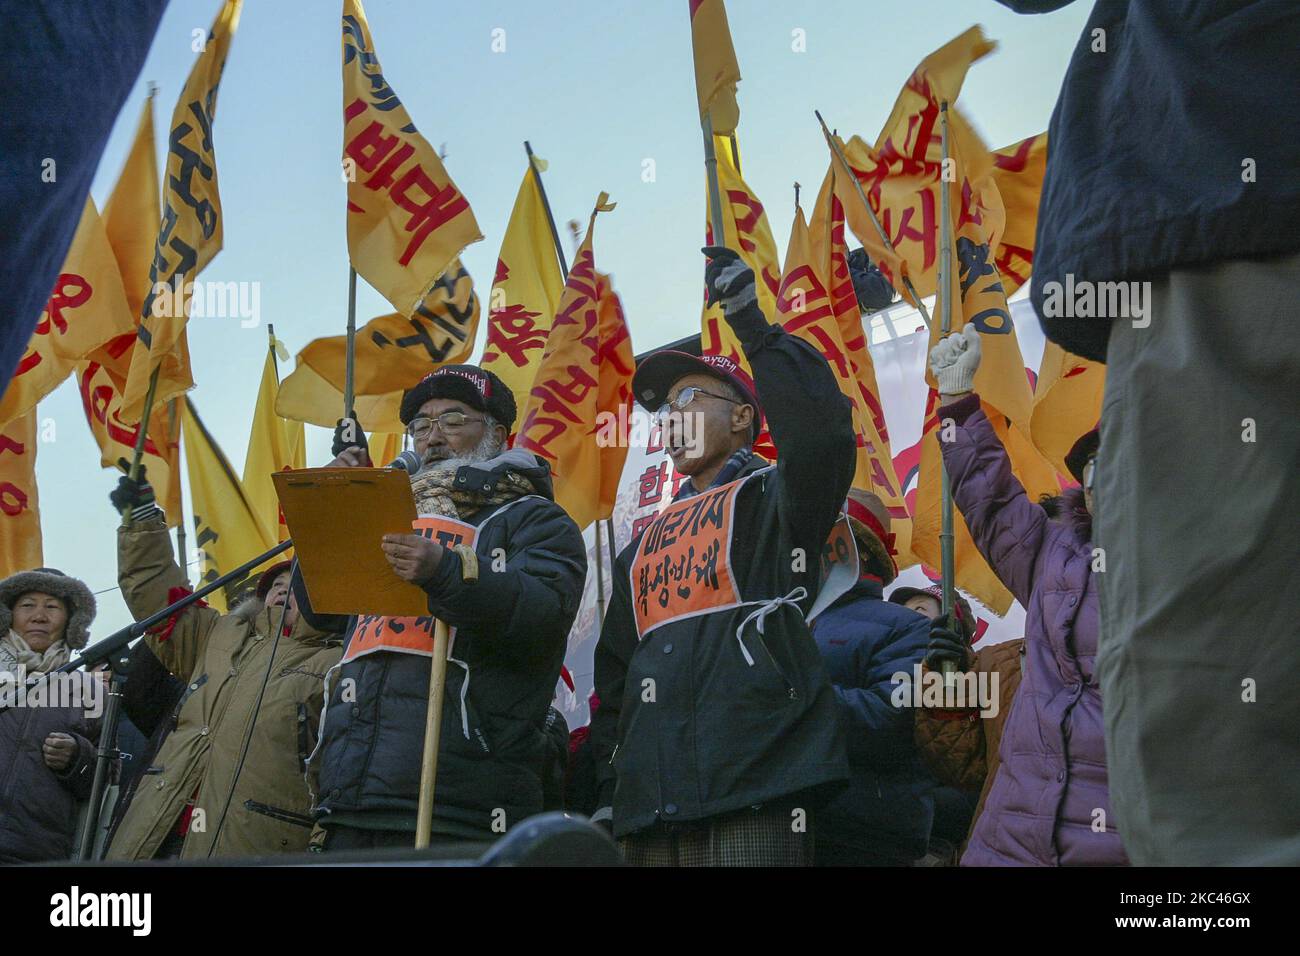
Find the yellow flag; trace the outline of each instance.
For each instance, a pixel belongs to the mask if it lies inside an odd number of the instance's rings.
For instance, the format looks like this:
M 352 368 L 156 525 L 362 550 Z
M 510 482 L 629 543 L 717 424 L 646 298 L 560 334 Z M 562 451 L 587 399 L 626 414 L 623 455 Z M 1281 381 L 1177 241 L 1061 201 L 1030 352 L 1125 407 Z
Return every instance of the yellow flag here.
M 481 367 L 494 373 L 513 391 L 518 408 L 524 407 L 556 313 L 564 285 L 536 174 L 530 163 L 517 195 L 501 246 L 489 306 L 487 338 L 481 363 Z
M 1105 366 L 1067 352 L 1054 342 L 1047 341 L 1040 366 L 1031 421 L 1031 434 L 1035 446 L 1062 476 L 1070 476 L 1064 457 L 1078 438 L 1096 425 L 1100 417 L 1105 379 Z
M 720 244 L 734 250 L 756 274 L 758 305 L 771 321 L 776 314 L 776 298 L 782 281 L 777 249 L 764 207 L 740 175 L 729 138 L 714 137 L 723 221 L 722 239 L 718 243 L 713 239 L 718 233 L 712 220 L 712 204 L 707 202 L 706 245 Z M 726 355 L 749 371 L 748 364 L 733 333 L 724 319 L 720 305 L 709 306 L 706 301 L 702 313 L 702 335 L 701 348 L 704 353 Z
M 81 219 L 55 285 L 26 350 L 0 400 L 0 425 L 23 415 L 67 378 L 79 360 L 118 334 L 129 333 L 134 326 L 115 261 L 94 203 L 87 197 Z
M 138 423 L 129 423 L 121 416 L 121 404 L 127 366 L 131 352 L 138 342 L 135 333 L 127 333 L 114 339 L 77 364 L 77 380 L 86 419 L 101 453 L 101 467 L 116 467 L 120 459 L 132 460 L 139 431 Z M 179 444 L 180 412 L 173 412 L 174 399 L 165 404 L 156 404 L 150 422 L 142 458 L 148 480 L 154 490 L 159 506 L 165 510 L 167 527 L 175 527 L 183 521 L 180 502 Z
M 122 416 L 139 421 L 153 371 L 161 367 L 154 401 L 160 404 L 193 386 L 192 378 L 174 350 L 184 331 L 193 281 L 222 248 L 224 232 L 213 137 L 218 91 L 229 48 L 240 18 L 243 0 L 227 0 L 217 16 L 172 114 L 168 142 L 166 190 L 149 276 L 149 286 L 137 333 L 143 348 L 133 350 L 123 400 Z
M 998 245 L 995 260 L 1007 296 L 1011 296 L 1028 281 L 1031 274 L 1039 205 L 1047 159 L 1047 133 L 1041 133 L 994 152 L 991 175 L 1005 210 L 1005 227 Z
M 851 401 L 858 447 L 854 486 L 877 494 L 890 514 L 900 569 L 917 562 L 910 550 L 911 522 L 894 464 L 877 381 L 847 260 L 844 211 L 833 189 L 833 168 L 828 173 L 815 204 L 811 225 L 805 227 L 803 213 L 799 208 L 791 236 L 778 310 L 783 326 L 814 344 L 827 360 L 843 392 Z M 801 303 L 792 294 L 806 287 L 821 287 L 821 298 L 804 292 L 802 315 L 794 307 Z
M 159 230 L 161 215 L 153 113 L 153 95 L 146 98 L 132 146 L 114 189 L 101 214 L 107 239 L 117 262 L 132 319 L 139 321 L 151 286 L 149 274 Z
M 36 410 L 32 411 L 0 428 L 0 579 L 44 565 L 35 470 L 37 443 Z
M 350 257 L 354 268 L 402 314 L 412 313 L 453 260 L 469 244 L 483 238 L 467 200 L 451 180 L 435 149 L 420 135 L 402 103 L 384 77 L 360 0 L 344 0 L 342 22 L 344 146 L 343 161 L 347 184 L 347 232 Z
M 410 318 L 396 312 L 373 319 L 356 332 L 354 383 L 357 418 L 365 430 L 403 432 L 398 412 L 402 393 L 440 366 L 465 362 L 472 348 L 480 315 L 480 303 L 471 278 L 458 259 L 451 263 Z M 275 410 L 281 417 L 332 428 L 342 416 L 346 366 L 346 335 L 315 339 L 298 353 L 295 370 L 281 382 Z
M 132 459 L 137 426 L 121 420 L 122 396 L 138 337 L 136 332 L 150 288 L 149 274 L 154 255 L 161 217 L 153 116 L 153 96 L 146 98 L 131 150 L 102 215 L 106 236 L 117 264 L 133 324 L 132 333 L 112 339 L 78 363 L 78 379 L 87 418 L 99 446 L 103 467 L 114 467 L 121 458 Z M 155 404 L 148 430 L 149 436 L 142 460 L 170 528 L 182 523 L 179 460 L 180 413 L 173 400 Z M 164 393 L 181 393 L 193 383 L 186 334 L 183 330 L 171 352 L 160 367 L 160 390 Z
M 994 158 L 954 104 L 970 65 L 995 47 L 974 27 L 926 58 L 911 75 L 873 148 L 856 137 L 844 146 L 846 157 L 894 247 L 886 249 L 850 183 L 835 182 L 851 226 L 891 281 L 902 288 L 900 276 L 910 277 L 919 295 L 937 294 L 930 346 L 938 342 L 943 298 L 952 300 L 952 332 L 972 322 L 981 332 L 982 360 L 973 383 L 1022 483 L 1031 496 L 1057 490 L 1054 471 L 1030 443 L 1031 390 L 995 260 L 1005 225 L 1005 210 L 993 176 Z M 937 402 L 933 395 L 923 429 L 923 444 L 913 526 L 912 552 L 932 567 L 940 566 L 940 485 Z M 975 550 L 959 514 L 956 518 L 956 583 L 1002 614 L 1011 599 Z M 953 267 L 946 288 L 938 288 L 940 230 L 950 231 Z M 940 103 L 948 102 L 950 175 L 943 176 Z M 942 222 L 940 189 L 949 189 L 950 222 Z
M 620 298 L 613 290 L 609 275 L 598 273 L 599 285 L 598 320 L 598 349 L 597 444 L 600 450 L 599 507 L 594 520 L 602 520 L 612 516 L 629 447 L 628 441 L 601 441 L 600 428 L 604 422 L 616 423 L 627 419 L 632 410 L 632 378 L 635 371 L 634 351 Z
M 690 15 L 698 106 L 701 118 L 708 112 L 712 122 L 713 134 L 724 135 L 734 132 L 739 121 L 739 109 L 736 97 L 736 87 L 741 78 L 729 28 L 724 0 L 690 0 Z
M 1029 430 L 1035 447 L 1062 476 L 1069 476 L 1064 457 L 1079 437 L 1094 427 L 1099 420 L 1105 379 L 1105 365 L 1068 353 L 1055 343 L 1047 341 L 1039 367 Z M 992 175 L 1005 210 L 1006 225 L 998 247 L 996 263 L 1008 296 L 1021 287 L 1031 276 L 1039 205 L 1047 159 L 1047 136 L 1044 132 L 994 152 Z
M 368 449 L 372 463 L 379 467 L 383 467 L 397 458 L 403 450 L 404 444 L 404 432 L 372 432 L 368 439 Z
M 195 528 L 195 544 L 201 555 L 200 587 L 273 547 L 275 540 L 259 519 L 241 483 L 222 452 L 201 422 L 187 397 L 182 402 L 182 422 Z M 229 598 L 234 595 L 240 582 L 234 582 L 224 593 L 216 592 L 207 600 L 220 611 L 226 612 Z
M 286 421 L 275 413 L 275 403 L 279 385 L 276 362 L 276 349 L 284 347 L 273 339 L 265 361 L 256 403 L 245 462 L 243 480 L 246 495 L 263 527 L 275 531 L 277 542 L 290 537 L 271 476 L 274 472 L 305 468 L 303 423 L 295 421 Z
M 595 270 L 592 240 L 596 213 L 614 208 L 605 193 L 601 193 L 568 277 L 546 348 L 527 402 L 522 411 L 515 446 L 532 452 L 550 463 L 555 479 L 556 498 L 580 528 L 610 515 L 614 499 L 602 500 L 602 450 L 598 437 L 601 388 L 601 339 L 600 318 L 602 298 L 609 295 L 608 281 Z M 611 304 L 610 319 L 621 318 L 621 309 L 615 313 Z

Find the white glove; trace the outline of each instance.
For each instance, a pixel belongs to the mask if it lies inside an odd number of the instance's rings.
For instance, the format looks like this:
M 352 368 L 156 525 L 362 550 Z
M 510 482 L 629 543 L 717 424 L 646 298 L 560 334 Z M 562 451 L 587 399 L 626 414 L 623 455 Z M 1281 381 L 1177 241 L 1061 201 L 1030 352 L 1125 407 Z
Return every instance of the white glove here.
M 936 344 L 930 353 L 929 364 L 937 382 L 939 393 L 953 395 L 971 391 L 973 386 L 973 379 L 981 358 L 980 331 L 972 324 L 967 324 L 961 332 L 951 334 Z

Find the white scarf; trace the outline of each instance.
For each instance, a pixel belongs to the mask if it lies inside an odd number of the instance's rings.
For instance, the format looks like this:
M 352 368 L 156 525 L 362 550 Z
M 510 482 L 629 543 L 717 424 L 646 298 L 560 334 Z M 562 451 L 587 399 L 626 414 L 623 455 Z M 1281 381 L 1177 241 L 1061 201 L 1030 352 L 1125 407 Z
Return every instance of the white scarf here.
M 42 653 L 37 652 L 15 631 L 11 629 L 7 635 L 0 639 L 0 672 L 5 671 L 16 674 L 20 665 L 25 668 L 26 674 L 46 673 L 66 663 L 70 657 L 70 650 L 63 639 L 56 640 Z

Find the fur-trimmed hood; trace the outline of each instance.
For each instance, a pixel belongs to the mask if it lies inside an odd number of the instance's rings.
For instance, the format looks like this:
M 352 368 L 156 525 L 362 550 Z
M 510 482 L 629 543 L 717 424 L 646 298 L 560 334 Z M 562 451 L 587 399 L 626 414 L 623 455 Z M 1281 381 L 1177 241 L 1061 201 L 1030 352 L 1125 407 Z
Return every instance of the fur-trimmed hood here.
M 0 582 L 0 634 L 6 634 L 12 627 L 12 607 L 22 595 L 32 592 L 40 592 L 59 598 L 67 605 L 68 617 L 64 638 L 66 645 L 73 650 L 84 648 L 89 640 L 90 627 L 95 617 L 97 606 L 93 594 L 84 582 L 55 569 L 40 568 L 16 574 Z

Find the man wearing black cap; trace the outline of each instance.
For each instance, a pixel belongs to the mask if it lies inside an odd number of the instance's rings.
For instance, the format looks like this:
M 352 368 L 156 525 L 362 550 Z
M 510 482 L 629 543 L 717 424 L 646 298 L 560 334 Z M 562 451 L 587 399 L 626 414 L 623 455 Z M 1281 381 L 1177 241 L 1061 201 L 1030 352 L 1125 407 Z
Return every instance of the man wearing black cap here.
M 600 771 L 599 820 L 610 819 L 628 862 L 641 865 L 802 864 L 812 861 L 810 811 L 820 795 L 848 778 L 844 739 L 833 693 L 804 617 L 818 588 L 819 556 L 849 487 L 855 463 L 851 413 L 824 359 L 809 345 L 768 322 L 756 303 L 755 275 L 733 251 L 711 246 L 705 280 L 711 299 L 720 302 L 754 372 L 754 382 L 729 358 L 662 351 L 643 361 L 633 380 L 635 399 L 664 422 L 666 448 L 677 470 L 687 476 L 675 501 L 617 557 L 613 595 L 595 654 L 595 687 L 602 704 L 592 723 L 591 738 Z M 751 451 L 763 418 L 760 403 L 780 456 L 772 466 Z
M 478 528 L 475 542 L 452 549 L 415 534 L 388 534 L 381 545 L 396 575 L 426 590 L 430 617 L 399 619 L 353 618 L 348 621 L 343 662 L 329 676 L 321 743 L 310 765 L 326 851 L 413 845 L 430 672 L 428 655 L 382 648 L 354 656 L 349 651 L 359 632 L 408 628 L 432 630 L 434 617 L 454 628 L 449 657 L 433 821 L 434 842 L 486 842 L 543 808 L 543 768 L 547 744 L 545 725 L 586 575 L 585 547 L 577 526 L 554 500 L 548 463 L 525 451 L 505 447 L 517 411 L 511 390 L 492 373 L 470 364 L 438 368 L 405 393 L 399 412 L 422 465 L 411 481 L 419 514 L 452 517 Z M 336 436 L 336 465 L 365 464 L 364 446 L 344 441 L 345 421 Z M 303 616 L 320 621 L 299 587 Z

